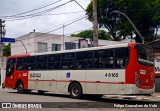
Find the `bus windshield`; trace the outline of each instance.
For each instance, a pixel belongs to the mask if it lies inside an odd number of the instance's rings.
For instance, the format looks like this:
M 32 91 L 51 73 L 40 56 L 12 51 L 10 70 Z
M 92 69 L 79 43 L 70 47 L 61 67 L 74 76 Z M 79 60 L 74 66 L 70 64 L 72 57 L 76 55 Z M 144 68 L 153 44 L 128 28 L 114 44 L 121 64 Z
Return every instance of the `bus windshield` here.
M 154 66 L 154 56 L 153 49 L 150 47 L 146 45 L 142 44 L 138 44 L 136 47 L 137 47 L 138 61 L 141 65 L 152 67 Z

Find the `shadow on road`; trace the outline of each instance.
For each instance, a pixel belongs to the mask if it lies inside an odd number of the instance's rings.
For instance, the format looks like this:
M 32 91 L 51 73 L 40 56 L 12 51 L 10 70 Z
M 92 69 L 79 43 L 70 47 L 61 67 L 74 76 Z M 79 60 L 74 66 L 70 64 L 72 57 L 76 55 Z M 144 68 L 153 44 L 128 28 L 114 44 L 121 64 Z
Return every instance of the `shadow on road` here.
M 136 104 L 140 104 L 143 103 L 141 104 L 150 103 L 160 103 L 160 102 L 150 101 L 139 100 L 125 99 L 121 100 L 123 99 L 109 98 L 104 98 L 106 97 L 98 98 L 89 98 L 86 96 L 84 96 L 80 99 L 78 100 L 87 100 L 93 102 L 100 102 L 111 103 L 115 103 L 128 104 L 132 104 L 136 102 Z M 64 98 L 68 98 L 72 99 L 69 95 L 59 94 L 49 93 L 47 92 L 43 94 L 39 94 L 38 92 L 31 92 L 29 93 L 25 93 L 28 95 L 34 95 L 47 96 Z M 19 94 L 18 92 L 6 92 L 8 93 Z

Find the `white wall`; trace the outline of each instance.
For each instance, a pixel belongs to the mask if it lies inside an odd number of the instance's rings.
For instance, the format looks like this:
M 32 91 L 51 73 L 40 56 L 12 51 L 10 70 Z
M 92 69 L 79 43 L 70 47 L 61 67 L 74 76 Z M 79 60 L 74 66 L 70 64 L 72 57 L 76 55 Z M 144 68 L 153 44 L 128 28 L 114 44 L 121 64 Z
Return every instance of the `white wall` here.
M 30 52 L 34 51 L 34 44 L 35 46 L 34 41 L 34 33 L 29 33 L 29 34 L 16 38 L 16 42 L 15 43 L 11 43 L 11 55 L 24 54 L 26 53 L 25 46 L 27 50 L 27 53 Z M 23 44 L 20 42 L 21 40 L 23 43 Z M 25 47 L 23 45 L 24 43 Z
M 41 34 L 40 33 L 36 33 L 35 35 L 39 38 L 36 39 L 35 37 L 35 41 L 36 45 L 35 43 L 35 49 L 39 49 L 37 48 L 38 44 L 36 43 L 40 42 L 44 43 L 48 43 L 48 51 L 52 51 L 52 45 L 53 43 L 57 44 L 61 44 L 61 50 L 63 50 L 63 36 L 62 35 L 50 34 L 46 34 L 41 36 L 37 36 Z M 64 40 L 64 42 L 69 42 L 73 41 L 73 43 L 78 43 L 78 39 L 80 38 L 74 37 L 66 37 L 65 35 Z M 64 48 L 65 50 L 65 45 Z
M 65 49 L 65 45 L 63 49 L 63 37 L 62 35 L 50 34 L 45 34 L 36 32 L 32 32 L 32 33 L 27 34 L 23 36 L 17 38 L 15 43 L 11 43 L 11 55 L 24 54 L 26 53 L 25 49 L 21 42 L 17 40 L 21 40 L 24 44 L 27 49 L 27 53 L 36 53 L 38 49 L 38 42 L 45 43 L 47 43 L 48 51 L 52 51 L 52 45 L 53 43 L 57 44 L 61 44 L 61 50 Z M 78 40 L 83 38 L 77 37 L 71 37 L 65 36 L 64 38 L 64 42 L 78 43 L 79 42 Z M 121 42 L 112 41 L 100 40 L 99 41 L 99 46 L 106 45 L 120 44 Z M 88 44 L 91 44 L 89 39 L 86 40 L 88 40 Z M 75 47 L 78 48 L 78 45 Z

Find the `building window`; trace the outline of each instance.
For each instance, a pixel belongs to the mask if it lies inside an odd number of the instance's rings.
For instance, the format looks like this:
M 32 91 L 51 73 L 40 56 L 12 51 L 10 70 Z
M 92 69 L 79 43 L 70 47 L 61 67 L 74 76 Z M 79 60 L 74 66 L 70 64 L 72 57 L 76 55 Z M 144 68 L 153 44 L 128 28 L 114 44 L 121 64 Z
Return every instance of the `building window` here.
M 76 43 L 65 42 L 65 50 L 76 49 Z
M 52 51 L 60 51 L 61 49 L 61 44 L 52 44 Z
M 38 51 L 36 52 L 40 53 L 43 52 L 47 52 L 48 51 L 47 44 L 48 43 L 44 43 L 40 42 L 38 44 L 38 49 L 37 47 Z

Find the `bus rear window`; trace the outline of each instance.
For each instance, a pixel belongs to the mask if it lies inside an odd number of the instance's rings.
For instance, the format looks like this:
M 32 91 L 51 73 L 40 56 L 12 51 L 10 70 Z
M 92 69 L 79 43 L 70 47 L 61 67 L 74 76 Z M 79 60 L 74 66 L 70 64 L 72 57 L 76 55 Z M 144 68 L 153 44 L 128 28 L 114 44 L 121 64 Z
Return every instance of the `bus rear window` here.
M 141 65 L 147 66 L 151 67 L 154 66 L 154 54 L 152 48 L 146 45 L 139 44 L 135 47 L 137 47 L 138 61 Z

